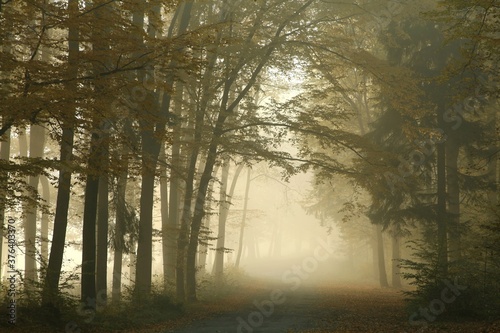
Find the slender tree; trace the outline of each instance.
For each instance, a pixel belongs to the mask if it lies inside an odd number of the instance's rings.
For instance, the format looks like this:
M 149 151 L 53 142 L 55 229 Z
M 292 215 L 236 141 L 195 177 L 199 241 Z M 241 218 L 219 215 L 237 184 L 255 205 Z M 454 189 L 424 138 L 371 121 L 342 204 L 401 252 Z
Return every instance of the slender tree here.
M 58 190 L 56 202 L 56 209 L 54 221 L 54 227 L 49 260 L 44 283 L 42 303 L 47 306 L 51 307 L 55 307 L 57 303 L 58 285 L 61 272 L 68 219 L 68 212 L 71 189 L 71 183 L 74 135 L 75 113 L 76 105 L 73 103 L 68 103 L 68 112 L 63 120 L 61 141 L 60 146 L 60 158 L 61 164 L 59 172 Z M 68 68 L 66 88 L 69 96 L 74 96 L 77 89 L 77 83 L 75 79 L 78 73 L 79 39 L 78 1 L 74 0 L 69 0 L 68 5 Z

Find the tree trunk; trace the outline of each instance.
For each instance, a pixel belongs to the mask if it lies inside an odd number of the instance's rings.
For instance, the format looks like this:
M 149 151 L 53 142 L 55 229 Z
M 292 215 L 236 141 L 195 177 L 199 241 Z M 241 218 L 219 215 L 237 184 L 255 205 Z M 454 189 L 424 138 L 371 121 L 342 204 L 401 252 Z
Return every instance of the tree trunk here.
M 244 199 L 244 203 L 242 219 L 240 227 L 240 231 L 237 256 L 235 263 L 235 267 L 238 268 L 240 263 L 243 247 L 244 235 L 246 220 L 248 204 L 249 197 L 249 193 L 251 178 L 251 168 L 248 168 L 247 173 L 246 185 L 245 190 Z
M 371 239 L 372 255 L 372 259 L 373 277 L 376 281 L 376 279 L 380 279 L 379 265 L 378 240 L 378 232 L 376 224 L 372 224 L 372 235 Z
M 216 285 L 220 286 L 222 281 L 224 261 L 225 247 L 225 232 L 227 216 L 229 208 L 229 201 L 227 193 L 227 187 L 229 172 L 229 157 L 225 156 L 223 161 L 221 178 L 220 182 L 219 211 L 219 218 L 217 239 L 215 252 L 215 260 L 214 264 L 213 273 L 215 275 Z
M 45 278 L 42 296 L 42 304 L 49 307 L 56 307 L 57 301 L 58 286 L 61 270 L 64 250 L 66 231 L 68 219 L 68 212 L 71 189 L 71 175 L 72 171 L 71 167 L 74 136 L 75 108 L 71 103 L 66 119 L 63 119 L 60 157 L 61 163 L 61 167 L 59 171 L 59 178 L 52 241 L 47 273 Z M 78 66 L 79 40 L 79 29 L 76 18 L 79 12 L 77 0 L 68 0 L 69 23 L 68 38 L 69 51 L 68 54 L 68 78 L 77 78 Z M 77 89 L 77 84 L 75 80 L 69 80 L 66 86 L 70 96 L 74 96 Z
M 142 178 L 140 200 L 140 212 L 139 235 L 137 245 L 136 281 L 135 290 L 135 296 L 140 298 L 143 296 L 148 296 L 151 290 L 152 266 L 152 214 L 154 199 L 154 178 L 155 174 L 154 165 L 157 163 L 145 158 L 142 165 Z
M 106 170 L 100 177 L 99 182 L 97 221 L 97 242 L 96 265 L 96 291 L 99 296 L 99 301 L 105 303 L 107 298 L 107 271 L 108 249 L 108 235 L 109 205 L 108 207 L 109 200 L 108 196 L 109 190 L 109 183 L 108 174 Z M 107 153 L 106 156 L 103 160 L 106 169 L 108 162 Z
M 194 136 L 190 141 L 192 142 L 192 148 L 189 155 L 185 185 L 185 191 L 182 212 L 181 222 L 178 240 L 176 270 L 176 292 L 178 300 L 184 300 L 186 297 L 185 282 L 186 284 L 186 267 L 187 263 L 186 248 L 188 245 L 188 236 L 191 219 L 192 203 L 194 195 L 194 183 L 197 169 L 196 167 L 200 149 L 200 145 L 202 138 L 202 131 L 204 122 L 205 110 L 199 109 L 195 113 Z M 192 265 L 196 266 L 196 257 Z
M 89 304 L 88 300 L 96 300 L 96 236 L 97 214 L 97 209 L 99 186 L 99 164 L 102 158 L 101 147 L 102 144 L 100 135 L 97 133 L 98 129 L 97 120 L 94 119 L 94 129 L 92 132 L 91 137 L 85 193 L 83 220 L 82 262 L 81 289 L 81 301 L 85 304 Z M 93 303 L 89 308 L 95 310 Z
M 94 79 L 95 89 L 94 95 L 96 100 L 95 107 L 95 112 L 101 116 L 94 115 L 96 118 L 96 126 L 100 121 L 100 140 L 97 148 L 99 161 L 97 166 L 99 170 L 98 179 L 97 225 L 96 274 L 96 291 L 99 298 L 99 305 L 104 305 L 107 301 L 107 269 L 108 249 L 109 199 L 108 201 L 109 187 L 109 148 L 110 150 L 109 135 L 110 121 L 107 115 L 114 111 L 107 104 L 102 93 L 107 90 L 105 79 L 100 75 L 113 65 L 110 59 L 111 24 L 108 19 L 113 16 L 114 7 L 114 3 L 108 3 L 104 0 L 94 0 L 95 11 L 93 9 L 94 28 L 91 33 L 92 41 L 92 51 L 96 61 L 93 62 L 93 69 L 97 79 Z
M 378 264 L 379 278 L 380 286 L 383 287 L 387 287 L 389 286 L 387 278 L 385 260 L 384 247 L 382 230 L 382 226 L 378 225 L 376 225 L 377 237 L 377 242 Z
M 392 236 L 392 287 L 396 288 L 400 288 L 401 286 L 400 272 L 399 263 L 400 258 L 401 260 L 400 253 L 400 240 L 398 236 Z
M 48 237 L 49 229 L 49 221 L 50 215 L 45 209 L 42 213 L 41 226 L 41 249 L 40 251 L 42 261 L 46 266 L 48 262 L 48 245 L 49 241 Z M 48 206 L 51 202 L 51 197 L 50 184 L 46 176 L 41 176 L 40 180 L 42 187 L 42 191 L 43 199 Z
M 38 194 L 39 175 L 35 175 L 33 176 L 29 176 L 28 184 L 34 195 L 32 203 L 28 203 L 26 211 L 25 240 L 26 249 L 25 258 L 25 284 L 28 288 L 32 282 L 38 282 L 36 259 L 36 235 L 37 207 L 38 203 L 36 197 Z M 44 128 L 38 125 L 31 125 L 30 132 L 30 158 L 42 158 L 45 144 L 45 132 Z
M 114 249 L 112 287 L 112 303 L 116 303 L 120 302 L 121 298 L 122 273 L 123 265 L 123 260 L 124 242 L 126 219 L 126 195 L 129 161 L 129 148 L 127 142 L 125 142 L 122 147 L 121 157 L 120 160 L 122 161 L 121 168 L 118 175 L 116 193 L 116 210 L 114 236 Z M 123 130 L 126 137 L 130 137 L 132 133 L 132 125 L 130 119 L 125 119 L 124 130 Z
M 9 174 L 6 171 L 2 170 L 0 174 L 0 264 L 0 280 L 2 279 L 3 257 L 4 233 L 5 218 L 5 214 L 7 195 L 7 186 Z M 10 130 L 7 130 L 5 134 L 1 137 L 0 150 L 0 159 L 7 162 L 10 158 Z
M 200 248 L 199 258 L 198 259 L 200 270 L 204 272 L 206 269 L 207 261 L 209 258 L 208 254 L 210 242 L 209 238 L 211 234 L 210 228 L 211 226 L 211 208 L 210 210 L 211 200 L 206 205 L 206 210 L 208 213 L 204 219 L 204 227 L 206 234 L 206 238 L 200 237 L 200 243 L 202 244 Z M 210 181 L 209 187 L 207 195 L 210 197 L 212 196 L 213 190 L 214 181 Z M 213 178 L 217 174 L 218 168 L 216 167 L 213 173 Z
M 151 96 L 155 110 L 151 110 L 157 117 L 153 122 L 145 119 L 142 120 L 141 130 L 143 158 L 142 161 L 142 180 L 139 234 L 137 254 L 136 282 L 135 295 L 149 295 L 151 290 L 152 241 L 152 214 L 154 194 L 154 176 L 162 141 L 161 137 L 164 133 L 169 113 L 171 98 L 170 93 L 165 90 L 161 107 L 156 107 L 156 96 Z M 179 28 L 179 34 L 184 33 L 187 29 L 189 22 L 192 2 L 190 1 L 183 4 L 183 13 Z M 166 80 L 166 84 L 169 88 L 173 87 L 174 81 L 174 75 L 170 74 Z M 176 63 L 173 59 L 169 66 L 171 68 L 176 68 Z M 150 34 L 155 34 L 154 25 L 150 25 Z M 142 12 L 142 20 L 145 19 Z
M 24 245 L 25 249 L 24 253 L 25 263 L 25 278 L 27 281 L 26 285 L 28 292 L 31 292 L 30 287 L 35 281 L 36 269 L 36 250 L 34 237 L 36 236 L 36 217 L 28 212 L 34 208 L 30 206 L 34 204 L 28 201 L 23 201 L 22 205 L 24 213 L 22 219 L 23 219 L 24 237 Z M 18 139 L 19 149 L 19 156 L 24 158 L 28 157 L 28 143 L 25 129 L 19 129 Z M 35 217 L 35 222 L 28 225 L 28 215 L 31 215 Z M 23 189 L 23 195 L 30 196 L 29 192 Z M 30 177 L 26 177 L 26 185 L 29 185 Z M 33 235 L 33 231 L 35 231 L 35 235 Z
M 169 272 L 167 259 L 169 254 L 168 247 L 169 226 L 169 222 L 168 181 L 167 169 L 166 167 L 167 163 L 165 149 L 165 145 L 163 142 L 162 145 L 159 157 L 160 186 L 160 201 L 161 207 L 162 239 L 162 248 L 163 270 L 163 288 L 166 293 L 168 286 L 168 278 Z
M 165 247 L 166 255 L 165 263 L 166 277 L 169 281 L 175 278 L 176 267 L 178 230 L 180 222 L 179 215 L 180 198 L 181 166 L 180 156 L 181 124 L 183 88 L 183 82 L 176 82 L 176 90 L 174 112 L 175 117 L 172 129 L 171 167 L 170 172 L 170 178 L 169 215 L 166 235 L 166 243 Z

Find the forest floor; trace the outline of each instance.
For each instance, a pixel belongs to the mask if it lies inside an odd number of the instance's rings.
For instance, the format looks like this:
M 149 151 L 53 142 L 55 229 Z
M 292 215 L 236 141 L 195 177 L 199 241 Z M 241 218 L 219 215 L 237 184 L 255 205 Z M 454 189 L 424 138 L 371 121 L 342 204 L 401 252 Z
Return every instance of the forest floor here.
M 127 333 L 253 333 L 264 332 L 281 333 L 372 332 L 389 333 L 393 332 L 420 333 L 450 332 L 485 333 L 500 332 L 500 321 L 489 322 L 470 319 L 445 319 L 445 314 L 436 316 L 436 320 L 432 322 L 421 322 L 411 324 L 402 292 L 392 289 L 346 284 L 310 286 L 300 284 L 293 291 L 290 284 L 269 283 L 258 280 L 251 280 L 217 298 L 208 298 L 185 307 L 184 311 L 154 324 L 117 329 L 105 328 L 96 322 L 80 330 L 76 328 L 65 332 L 98 333 L 120 332 Z M 17 326 L 7 330 L 14 332 L 26 332 L 35 333 L 60 331 L 37 327 L 26 330 L 27 327 Z
M 230 297 L 215 303 L 201 303 L 196 305 L 178 320 L 142 330 L 131 330 L 126 333 L 235 333 L 281 332 L 296 333 L 357 332 L 404 332 L 408 333 L 461 332 L 500 332 L 500 322 L 475 321 L 471 319 L 449 320 L 438 318 L 433 322 L 422 322 L 410 324 L 410 317 L 406 310 L 404 296 L 398 290 L 361 286 L 338 285 L 308 286 L 300 286 L 294 291 L 288 286 L 275 285 L 271 287 L 258 284 L 249 290 L 241 290 Z

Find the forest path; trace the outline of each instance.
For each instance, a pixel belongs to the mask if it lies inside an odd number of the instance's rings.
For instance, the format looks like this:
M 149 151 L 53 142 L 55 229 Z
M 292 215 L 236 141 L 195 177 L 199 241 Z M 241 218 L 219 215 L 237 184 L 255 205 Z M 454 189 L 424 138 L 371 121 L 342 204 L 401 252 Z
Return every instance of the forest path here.
M 409 333 L 440 332 L 500 332 L 500 323 L 472 322 L 448 322 L 434 323 L 429 326 L 423 321 L 410 325 L 410 316 L 406 311 L 403 297 L 400 292 L 390 289 L 383 289 L 371 287 L 335 286 L 324 286 L 320 287 L 306 286 L 300 286 L 295 290 L 291 290 L 290 285 L 280 287 L 275 285 L 267 290 L 258 293 L 241 302 L 241 306 L 214 315 L 209 318 L 197 319 L 183 327 L 162 331 L 164 333 L 248 333 L 271 332 L 278 333 L 283 332 L 294 333 L 359 332 L 405 332 Z

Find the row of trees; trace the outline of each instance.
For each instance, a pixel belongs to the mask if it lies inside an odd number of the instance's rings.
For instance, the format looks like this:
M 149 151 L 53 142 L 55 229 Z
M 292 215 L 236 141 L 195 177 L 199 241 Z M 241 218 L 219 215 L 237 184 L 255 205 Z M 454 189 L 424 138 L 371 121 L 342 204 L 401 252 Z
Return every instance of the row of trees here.
M 0 55 L 1 111 L 2 123 L 0 217 L 22 216 L 25 253 L 24 288 L 41 288 L 41 304 L 59 308 L 63 260 L 72 227 L 81 235 L 81 298 L 84 303 L 102 291 L 107 295 L 107 265 L 109 250 L 113 250 L 113 299 L 120 300 L 124 253 L 136 254 L 134 296 L 138 301 L 152 293 L 155 188 L 159 186 L 164 287 L 174 280 L 178 300 L 196 301 L 198 264 L 205 265 L 207 245 L 216 248 L 215 274 L 223 276 L 225 223 L 238 176 L 244 167 L 262 161 L 281 168 L 285 177 L 313 167 L 317 176 L 316 203 L 310 210 L 327 218 L 338 218 L 338 209 L 332 209 L 330 198 L 343 205 L 342 191 L 350 185 L 357 200 L 344 203 L 349 219 L 341 226 L 346 235 L 356 233 L 355 215 L 367 216 L 380 283 L 387 286 L 382 233 L 391 232 L 395 258 L 399 258 L 400 238 L 418 235 L 427 251 L 424 262 L 436 269 L 423 288 L 456 271 L 459 261 L 467 258 L 474 268 L 481 263 L 476 254 L 483 250 L 491 264 L 497 254 L 495 235 L 483 230 L 496 230 L 498 207 L 498 158 L 497 91 L 497 37 L 498 9 L 491 3 L 478 0 L 472 3 L 432 1 L 396 6 L 388 0 L 336 3 L 317 1 L 174 1 L 91 2 L 38 0 L 27 3 L 7 2 L 0 9 L 2 47 Z M 273 82 L 273 73 L 287 74 L 304 73 L 304 92 L 287 101 L 260 102 L 266 82 Z M 214 189 L 219 182 L 219 222 L 215 245 L 208 225 Z M 286 140 L 299 149 L 296 155 L 281 150 Z M 54 204 L 49 200 L 49 180 L 58 188 Z M 406 263 L 417 270 L 417 278 L 424 273 L 420 261 Z M 399 285 L 398 266 L 393 264 L 393 284 Z M 492 266 L 484 274 L 491 280 L 499 270 Z M 37 217 L 41 215 L 41 233 L 37 234 Z M 478 208 L 487 196 L 488 210 Z M 476 234 L 489 236 L 478 244 Z M 431 14 L 418 17 L 414 14 L 432 10 Z M 78 218 L 71 213 L 76 210 L 84 213 Z M 466 251 L 473 240 L 476 250 Z M 18 138 L 18 150 L 10 148 Z M 49 216 L 53 217 L 53 229 L 49 228 Z
M 62 268 L 66 247 L 74 241 L 81 246 L 81 300 L 96 299 L 97 292 L 106 291 L 108 248 L 114 249 L 113 298 L 120 298 L 123 254 L 136 253 L 134 296 L 138 299 L 151 293 L 152 281 L 153 212 L 155 188 L 159 184 L 161 196 L 161 233 L 165 287 L 175 277 L 177 299 L 195 301 L 198 247 L 209 242 L 205 222 L 215 176 L 220 180 L 220 208 L 215 271 L 221 276 L 224 260 L 224 222 L 235 183 L 229 188 L 230 166 L 237 165 L 233 178 L 237 178 L 244 165 L 265 161 L 284 168 L 287 175 L 296 171 L 291 156 L 278 148 L 287 128 L 275 120 L 277 116 L 258 110 L 258 97 L 262 81 L 270 79 L 269 67 L 284 73 L 295 64 L 296 54 L 311 46 L 315 31 L 326 22 L 343 20 L 338 14 L 332 15 L 326 5 L 310 0 L 305 2 L 271 1 L 237 3 L 228 1 L 201 2 L 195 1 L 168 2 L 138 1 L 123 3 L 99 1 L 81 3 L 71 0 L 67 2 L 36 1 L 24 4 L 8 2 L 1 7 L 2 61 L 1 77 L 2 83 L 2 168 L 1 217 L 15 216 L 23 219 L 25 258 L 24 287 L 36 289 L 40 280 L 41 303 L 50 308 L 59 306 Z M 57 188 L 55 203 L 50 204 L 48 180 Z M 40 210 L 44 213 L 41 234 L 37 234 L 37 217 Z M 67 233 L 76 227 L 83 238 L 73 240 Z M 127 192 L 134 192 L 137 188 L 137 203 Z M 53 227 L 49 229 L 48 216 L 53 216 Z M 15 143 L 18 138 L 19 149 L 9 150 Z M 41 181 L 45 192 L 39 193 L 38 186 Z M 40 257 L 37 242 L 41 243 Z M 81 210 L 81 216 L 72 213 Z

